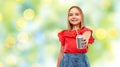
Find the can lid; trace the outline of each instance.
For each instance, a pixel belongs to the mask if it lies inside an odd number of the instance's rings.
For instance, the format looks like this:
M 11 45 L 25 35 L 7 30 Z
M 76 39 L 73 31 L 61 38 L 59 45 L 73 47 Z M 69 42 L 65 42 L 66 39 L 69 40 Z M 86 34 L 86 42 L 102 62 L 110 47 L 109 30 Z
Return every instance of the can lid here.
M 84 37 L 81 35 L 77 35 L 78 38 Z

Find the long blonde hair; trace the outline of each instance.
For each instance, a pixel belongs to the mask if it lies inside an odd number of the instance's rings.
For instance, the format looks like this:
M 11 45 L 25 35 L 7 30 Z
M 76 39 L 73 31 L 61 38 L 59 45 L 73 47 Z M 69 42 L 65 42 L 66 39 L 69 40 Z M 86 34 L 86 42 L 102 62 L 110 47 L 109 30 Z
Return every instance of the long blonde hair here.
M 68 12 L 68 16 L 69 18 L 69 13 L 72 8 L 77 8 L 80 12 L 81 16 L 82 20 L 81 18 L 81 22 L 79 26 L 79 27 L 81 30 L 84 26 L 85 28 L 84 21 L 84 16 L 82 11 L 80 7 L 76 6 L 73 6 L 69 8 Z M 70 22 L 68 18 L 68 31 L 71 31 L 73 27 L 72 23 L 71 25 Z

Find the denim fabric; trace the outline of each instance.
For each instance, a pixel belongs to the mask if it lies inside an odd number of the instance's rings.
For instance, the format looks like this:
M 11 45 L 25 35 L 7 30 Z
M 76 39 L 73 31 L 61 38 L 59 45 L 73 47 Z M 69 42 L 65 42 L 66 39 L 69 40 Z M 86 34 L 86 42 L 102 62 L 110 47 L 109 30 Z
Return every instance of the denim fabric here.
M 61 67 L 90 67 L 89 61 L 88 60 L 88 56 L 87 58 L 86 54 L 64 54 L 61 61 L 60 66 Z

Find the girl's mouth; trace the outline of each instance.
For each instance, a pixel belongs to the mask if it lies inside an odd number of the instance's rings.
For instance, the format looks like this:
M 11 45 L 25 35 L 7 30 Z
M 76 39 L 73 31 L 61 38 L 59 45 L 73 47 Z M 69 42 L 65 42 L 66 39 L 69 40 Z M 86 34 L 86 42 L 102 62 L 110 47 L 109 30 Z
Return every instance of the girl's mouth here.
M 75 22 L 79 20 L 74 20 L 76 19 L 70 21 Z

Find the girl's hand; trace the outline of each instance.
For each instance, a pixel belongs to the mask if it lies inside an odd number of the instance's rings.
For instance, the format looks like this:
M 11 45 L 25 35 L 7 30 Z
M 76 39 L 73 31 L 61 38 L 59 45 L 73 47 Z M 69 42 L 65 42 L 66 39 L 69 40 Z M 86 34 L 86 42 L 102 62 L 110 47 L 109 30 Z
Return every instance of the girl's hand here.
M 83 48 L 86 48 L 88 45 L 87 41 L 85 40 L 87 39 L 83 39 L 82 42 Z

